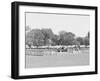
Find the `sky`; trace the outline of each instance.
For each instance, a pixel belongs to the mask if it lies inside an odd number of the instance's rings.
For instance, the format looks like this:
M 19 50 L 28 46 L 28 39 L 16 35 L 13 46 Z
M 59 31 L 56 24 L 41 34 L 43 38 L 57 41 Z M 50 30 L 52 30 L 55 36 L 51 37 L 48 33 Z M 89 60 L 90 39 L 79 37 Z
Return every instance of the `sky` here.
M 71 32 L 73 33 L 78 37 L 82 37 L 87 36 L 85 35 L 89 32 L 90 26 L 90 16 L 88 15 L 82 15 L 68 14 L 53 14 L 47 13 L 49 14 L 45 13 L 26 13 L 26 26 L 28 26 L 32 29 L 39 28 L 37 29 L 47 28 L 51 28 L 54 34 L 57 34 L 61 31 Z

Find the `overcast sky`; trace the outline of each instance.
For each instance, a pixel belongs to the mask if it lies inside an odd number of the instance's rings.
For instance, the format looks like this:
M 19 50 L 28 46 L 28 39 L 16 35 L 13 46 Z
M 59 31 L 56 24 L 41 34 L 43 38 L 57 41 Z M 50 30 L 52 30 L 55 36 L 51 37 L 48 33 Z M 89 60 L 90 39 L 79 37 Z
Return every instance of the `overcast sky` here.
M 80 36 L 82 37 L 86 36 L 87 32 L 88 33 L 90 26 L 90 16 L 86 15 L 71 15 L 65 14 L 67 15 L 55 14 L 51 14 L 37 13 L 26 13 L 26 26 L 28 26 L 32 29 L 37 28 L 41 29 L 42 28 L 51 28 L 54 33 L 56 34 L 60 33 L 58 32 L 63 30 L 67 32 L 73 32 L 76 36 Z

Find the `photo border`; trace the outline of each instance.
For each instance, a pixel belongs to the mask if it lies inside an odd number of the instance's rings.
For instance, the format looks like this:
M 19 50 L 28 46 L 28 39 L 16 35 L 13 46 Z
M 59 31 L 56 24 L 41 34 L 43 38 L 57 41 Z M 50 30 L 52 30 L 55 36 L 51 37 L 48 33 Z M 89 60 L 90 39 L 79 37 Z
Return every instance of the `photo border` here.
M 11 7 L 11 16 L 12 14 L 11 19 L 11 26 L 12 24 L 11 33 L 11 78 L 15 79 L 19 79 L 32 78 L 36 78 L 51 77 L 65 76 L 80 75 L 84 75 L 93 74 L 97 74 L 98 72 L 98 66 L 97 62 L 98 64 L 97 60 L 99 59 L 97 59 L 98 57 L 97 53 L 98 49 L 97 47 L 98 45 L 97 36 L 98 38 L 97 29 L 98 31 L 97 26 L 98 23 L 97 19 L 97 15 L 98 11 L 96 6 L 89 6 L 73 5 L 55 4 L 43 3 L 39 3 L 23 2 L 12 2 Z M 22 6 L 20 5 L 27 6 L 35 6 L 46 7 L 50 7 L 63 8 L 67 8 L 82 9 L 95 10 L 95 71 L 83 72 L 67 73 L 61 73 L 51 74 L 35 75 L 30 75 L 20 76 L 19 73 L 19 6 Z

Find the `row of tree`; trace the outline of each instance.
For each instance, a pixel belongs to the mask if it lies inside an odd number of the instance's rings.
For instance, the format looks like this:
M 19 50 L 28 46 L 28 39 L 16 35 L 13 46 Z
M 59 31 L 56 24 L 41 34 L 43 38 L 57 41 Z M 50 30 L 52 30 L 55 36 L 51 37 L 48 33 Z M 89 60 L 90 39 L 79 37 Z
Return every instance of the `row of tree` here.
M 54 34 L 51 29 L 31 29 L 28 27 L 26 27 L 26 42 L 25 40 L 26 43 L 25 44 L 29 46 L 31 49 L 31 46 L 38 46 L 36 47 L 41 46 L 45 46 L 49 45 L 47 46 L 51 45 L 55 46 L 56 45 L 67 45 L 65 46 L 72 45 L 85 45 L 85 46 L 89 45 L 89 41 L 90 35 L 89 31 L 88 34 L 84 37 L 76 37 L 74 33 L 70 32 L 62 31 L 59 32 L 59 35 Z

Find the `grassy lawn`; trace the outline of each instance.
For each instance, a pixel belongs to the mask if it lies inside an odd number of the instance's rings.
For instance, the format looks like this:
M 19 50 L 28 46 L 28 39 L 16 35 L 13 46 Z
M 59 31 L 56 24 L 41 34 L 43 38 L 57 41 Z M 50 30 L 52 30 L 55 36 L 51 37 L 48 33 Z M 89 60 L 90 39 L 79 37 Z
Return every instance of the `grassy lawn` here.
M 60 66 L 58 67 L 63 66 L 76 66 L 89 65 L 89 49 L 85 48 L 87 49 L 83 48 L 85 49 L 81 49 L 80 52 L 72 52 L 74 53 L 66 52 L 56 52 L 56 49 L 53 49 L 53 52 L 52 49 L 47 50 L 49 49 L 26 49 L 26 57 L 25 60 L 26 58 L 26 63 L 25 67 L 28 68 L 33 68 L 48 67 L 55 67 Z

